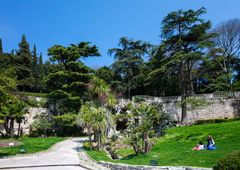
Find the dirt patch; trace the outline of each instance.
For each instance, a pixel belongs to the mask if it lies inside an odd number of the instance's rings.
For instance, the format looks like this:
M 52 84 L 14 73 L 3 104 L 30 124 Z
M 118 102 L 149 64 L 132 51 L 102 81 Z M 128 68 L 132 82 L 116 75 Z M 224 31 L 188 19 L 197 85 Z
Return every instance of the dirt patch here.
M 114 151 L 115 150 L 127 148 L 130 146 L 128 145 L 123 143 L 123 141 L 119 140 L 120 141 L 115 141 L 114 145 L 113 146 Z
M 114 149 L 115 150 L 127 148 L 129 148 L 129 145 L 123 144 L 118 144 L 113 147 Z
M 0 148 L 13 146 L 17 146 L 22 145 L 22 142 L 17 141 L 13 140 L 9 139 L 11 140 L 5 139 L 7 140 L 3 139 L 5 140 L 0 140 Z

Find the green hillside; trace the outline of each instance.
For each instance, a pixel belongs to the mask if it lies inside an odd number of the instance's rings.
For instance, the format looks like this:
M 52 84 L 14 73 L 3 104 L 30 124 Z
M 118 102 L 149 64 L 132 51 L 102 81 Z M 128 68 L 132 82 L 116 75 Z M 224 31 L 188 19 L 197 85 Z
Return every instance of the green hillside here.
M 167 130 L 166 134 L 158 140 L 151 152 L 149 154 L 136 156 L 132 155 L 131 149 L 117 151 L 125 155 L 121 160 L 113 161 L 130 164 L 149 165 L 150 160 L 158 160 L 159 165 L 162 166 L 170 165 L 177 166 L 190 166 L 207 167 L 211 167 L 215 165 L 217 160 L 222 157 L 226 154 L 239 150 L 240 152 L 240 121 L 236 121 L 232 122 L 221 123 L 211 124 L 197 125 L 185 127 L 175 127 Z M 211 151 L 207 150 L 199 151 L 192 151 L 191 148 L 195 146 L 199 141 L 203 141 L 206 145 L 206 139 L 210 133 L 213 137 L 217 146 L 217 150 Z M 90 151 L 86 151 L 93 159 L 107 161 L 112 161 L 108 158 L 104 152 Z

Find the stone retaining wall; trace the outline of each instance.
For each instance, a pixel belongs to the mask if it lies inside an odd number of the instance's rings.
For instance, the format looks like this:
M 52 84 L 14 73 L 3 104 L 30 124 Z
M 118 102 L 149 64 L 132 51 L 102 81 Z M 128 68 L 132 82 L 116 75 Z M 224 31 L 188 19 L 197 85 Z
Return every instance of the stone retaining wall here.
M 236 117 L 240 116 L 240 92 L 234 92 L 233 94 L 229 93 L 225 96 L 223 95 L 211 94 L 207 94 L 195 95 L 188 98 L 198 99 L 207 101 L 205 106 L 201 106 L 193 108 L 189 107 L 188 106 L 187 113 L 186 123 L 193 123 L 198 120 L 217 119 L 233 118 Z M 181 105 L 180 107 L 181 97 L 179 96 L 162 97 L 144 96 L 135 96 L 134 95 L 133 100 L 137 98 L 141 100 L 149 103 L 154 102 L 161 103 L 163 107 L 163 110 L 172 116 L 175 121 L 180 122 L 181 118 Z M 126 107 L 130 100 L 124 99 L 119 99 L 119 103 L 116 107 L 116 111 L 117 109 L 119 114 L 121 109 L 122 108 Z
M 27 114 L 25 116 L 23 123 L 21 125 L 23 132 L 23 134 L 29 134 L 30 126 L 33 122 L 35 117 L 42 114 L 51 114 L 49 110 L 47 108 L 37 107 L 30 107 L 28 110 Z
M 207 100 L 209 104 L 205 106 L 200 107 L 193 109 L 189 108 L 188 110 L 187 108 L 187 117 L 186 121 L 190 123 L 192 123 L 198 120 L 217 119 L 221 119 L 232 118 L 240 116 L 240 100 L 238 99 L 218 99 L 214 100 Z M 164 111 L 168 112 L 173 117 L 175 121 L 180 121 L 181 119 L 181 109 L 179 105 L 179 102 L 173 101 L 169 101 L 171 102 L 162 102 Z

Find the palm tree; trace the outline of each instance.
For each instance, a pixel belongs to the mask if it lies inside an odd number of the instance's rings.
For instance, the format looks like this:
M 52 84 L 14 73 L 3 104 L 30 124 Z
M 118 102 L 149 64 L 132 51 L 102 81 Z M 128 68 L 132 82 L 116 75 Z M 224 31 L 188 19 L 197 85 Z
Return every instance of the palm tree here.
M 92 79 L 92 80 L 89 87 L 90 91 L 95 95 L 97 95 L 98 100 L 100 101 L 101 105 L 104 105 L 107 95 L 110 93 L 110 87 L 104 80 L 94 76 Z
M 146 103 L 141 103 L 141 104 L 133 106 L 132 108 L 133 118 L 134 121 L 132 123 L 132 138 L 134 143 L 133 147 L 135 147 L 137 146 L 136 142 L 137 142 L 141 139 L 139 138 L 137 141 L 136 137 L 143 137 L 142 138 L 143 141 L 142 146 L 142 151 L 143 153 L 147 153 L 150 150 L 151 146 L 149 139 L 149 134 L 152 132 L 155 119 L 157 118 L 160 113 L 158 112 L 157 108 L 153 106 Z M 141 134 L 142 135 L 137 135 L 137 134 Z
M 92 142 L 91 137 L 94 132 L 97 136 L 98 150 L 100 150 L 101 146 L 102 139 L 102 135 L 105 131 L 107 125 L 106 115 L 106 111 L 105 109 L 101 107 L 97 107 L 93 104 L 89 103 L 85 103 L 81 108 L 76 121 L 78 125 L 82 126 L 87 129 L 87 132 L 89 137 L 89 141 L 90 149 L 92 149 Z
M 6 135 L 13 137 L 14 133 L 14 124 L 15 120 L 17 121 L 18 125 L 18 137 L 20 134 L 20 127 L 23 117 L 24 119 L 24 115 L 26 112 L 26 105 L 22 102 L 16 98 L 15 97 L 11 97 L 5 104 L 4 106 L 0 106 L 0 109 L 2 117 L 4 117 L 4 126 L 6 133 Z
M 112 113 L 111 111 L 116 104 L 117 101 L 115 96 L 113 94 L 109 93 L 107 96 L 105 104 L 104 104 L 106 108 L 107 118 L 107 122 L 106 135 L 108 136 L 110 133 L 111 127 L 113 130 L 115 134 L 115 129 L 114 127 L 111 113 Z
M 93 114 L 92 117 L 93 115 L 92 124 L 93 129 L 97 134 L 98 151 L 99 149 L 100 151 L 102 139 L 102 135 L 106 126 L 107 121 L 106 120 L 106 110 L 104 108 L 100 107 L 96 108 L 98 107 L 93 107 L 92 110 Z
M 106 130 L 106 134 L 108 137 L 112 124 L 111 109 L 115 106 L 116 102 L 116 98 L 115 97 L 111 92 L 110 86 L 102 79 L 101 79 L 97 77 L 93 77 L 90 87 L 90 92 L 91 90 L 94 95 L 97 95 L 97 100 L 99 100 L 101 105 L 101 107 L 105 107 L 106 109 L 106 118 L 107 123 Z
M 82 105 L 78 115 L 77 115 L 76 119 L 76 123 L 81 126 L 85 128 L 86 128 L 89 139 L 89 146 L 91 150 L 92 148 L 92 142 L 91 138 L 93 131 L 92 125 L 93 119 L 93 112 L 92 105 L 88 103 L 87 103 L 83 105 Z

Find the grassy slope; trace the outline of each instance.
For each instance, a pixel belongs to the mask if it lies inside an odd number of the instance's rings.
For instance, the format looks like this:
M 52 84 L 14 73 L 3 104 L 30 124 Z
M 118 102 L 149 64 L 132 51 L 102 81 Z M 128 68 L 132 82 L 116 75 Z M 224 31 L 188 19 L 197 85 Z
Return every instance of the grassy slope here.
M 37 138 L 23 137 L 25 138 L 20 138 L 16 141 L 18 141 L 22 142 L 22 145 L 14 147 L 0 148 L 0 157 L 4 156 L 8 156 L 18 154 L 20 153 L 20 149 L 23 148 L 27 151 L 24 153 L 35 153 L 41 151 L 47 150 L 48 149 L 53 145 L 58 142 L 62 141 L 64 138 L 55 137 L 43 138 Z M 1 138 L 0 140 L 2 140 Z
M 153 159 L 158 160 L 160 166 L 169 165 L 173 165 L 178 166 L 182 165 L 187 166 L 210 167 L 214 166 L 217 160 L 222 157 L 226 154 L 238 150 L 240 151 L 240 121 L 233 122 L 221 123 L 215 124 L 211 124 L 199 125 L 187 127 L 178 127 L 169 129 L 164 137 L 160 138 L 150 153 L 145 155 L 131 156 L 125 157 L 120 160 L 114 162 L 118 162 L 130 164 L 149 165 L 149 161 Z M 206 138 L 208 134 L 211 134 L 214 138 L 217 146 L 217 150 L 213 151 L 203 150 L 205 151 L 192 151 L 191 148 L 195 146 L 201 139 L 206 145 Z M 93 159 L 107 161 L 114 161 L 106 157 L 105 153 L 102 152 L 100 153 L 96 151 L 86 151 Z M 125 156 L 127 151 L 119 151 L 120 153 L 124 153 Z M 128 151 L 131 153 L 133 151 Z

